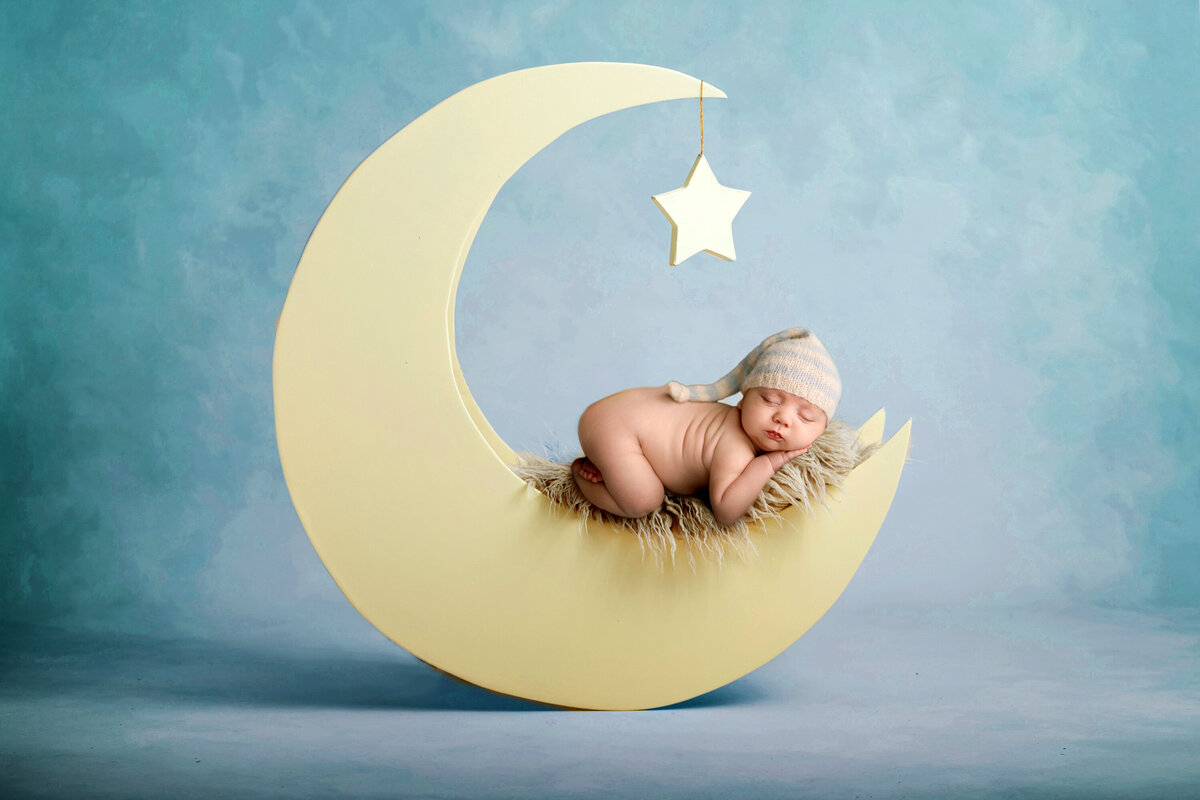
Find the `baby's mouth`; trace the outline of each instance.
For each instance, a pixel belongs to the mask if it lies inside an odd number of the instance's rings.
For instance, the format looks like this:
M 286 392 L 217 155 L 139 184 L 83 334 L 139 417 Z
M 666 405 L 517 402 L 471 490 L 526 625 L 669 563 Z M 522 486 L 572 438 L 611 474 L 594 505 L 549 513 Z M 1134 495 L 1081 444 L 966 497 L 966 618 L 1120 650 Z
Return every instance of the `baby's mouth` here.
M 773 440 L 778 441 L 784 438 L 777 432 L 772 430 L 767 432 L 768 437 Z

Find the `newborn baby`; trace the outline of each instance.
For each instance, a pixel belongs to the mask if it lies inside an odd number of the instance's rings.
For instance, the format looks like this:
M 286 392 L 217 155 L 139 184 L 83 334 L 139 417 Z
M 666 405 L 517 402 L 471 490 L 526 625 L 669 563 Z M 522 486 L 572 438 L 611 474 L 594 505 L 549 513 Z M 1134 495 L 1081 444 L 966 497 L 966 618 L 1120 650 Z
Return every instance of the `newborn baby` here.
M 621 517 L 636 518 L 652 513 L 664 501 L 664 489 L 689 495 L 707 487 L 714 516 L 723 525 L 731 525 L 745 514 L 770 478 L 788 461 L 806 451 L 825 429 L 840 399 L 841 383 L 833 361 L 819 339 L 805 330 L 793 327 L 764 340 L 736 368 L 715 384 L 687 386 L 675 382 L 659 387 L 634 388 L 611 395 L 589 406 L 579 420 L 579 440 L 585 456 L 572 463 L 574 479 L 584 497 L 593 505 Z M 744 395 L 736 407 L 715 401 L 741 391 Z

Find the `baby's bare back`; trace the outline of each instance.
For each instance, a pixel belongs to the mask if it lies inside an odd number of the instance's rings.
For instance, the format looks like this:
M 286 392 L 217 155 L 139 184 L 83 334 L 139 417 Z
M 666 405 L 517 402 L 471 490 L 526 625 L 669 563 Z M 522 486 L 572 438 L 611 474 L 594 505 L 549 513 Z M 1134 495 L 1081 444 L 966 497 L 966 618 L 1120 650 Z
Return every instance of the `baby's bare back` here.
M 665 386 L 629 389 L 607 397 L 589 406 L 580 419 L 579 434 L 584 450 L 588 452 L 588 443 L 603 440 L 608 446 L 640 450 L 666 489 L 681 494 L 689 494 L 707 487 L 717 444 L 729 437 L 744 439 L 748 455 L 753 456 L 753 450 L 741 427 L 738 408 L 715 402 L 677 402 L 670 397 Z

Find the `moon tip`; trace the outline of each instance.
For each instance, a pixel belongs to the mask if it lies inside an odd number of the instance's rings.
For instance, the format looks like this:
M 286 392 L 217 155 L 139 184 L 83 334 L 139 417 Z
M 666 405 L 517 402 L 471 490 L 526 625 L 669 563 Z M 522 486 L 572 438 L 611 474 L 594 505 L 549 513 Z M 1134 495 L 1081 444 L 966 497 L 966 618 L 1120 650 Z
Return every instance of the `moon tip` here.
M 894 442 L 896 446 L 902 448 L 907 453 L 910 445 L 912 422 L 911 418 L 904 423 L 900 429 L 896 431 L 886 444 L 890 447 Z
M 869 419 L 858 428 L 857 433 L 859 440 L 864 443 L 874 444 L 882 441 L 885 424 L 885 409 L 880 409 Z

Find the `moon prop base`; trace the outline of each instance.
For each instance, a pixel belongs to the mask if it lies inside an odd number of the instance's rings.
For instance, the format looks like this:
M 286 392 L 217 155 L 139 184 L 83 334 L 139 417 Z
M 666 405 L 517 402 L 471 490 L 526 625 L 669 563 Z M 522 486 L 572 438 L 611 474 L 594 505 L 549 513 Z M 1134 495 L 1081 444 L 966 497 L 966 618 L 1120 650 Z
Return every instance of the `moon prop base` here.
M 810 515 L 792 513 L 755 535 L 760 557 L 754 563 L 662 568 L 642 559 L 638 542 L 616 529 L 593 525 L 586 536 L 509 471 L 516 456 L 491 427 L 471 396 L 454 353 L 453 314 L 456 286 L 474 236 L 499 189 L 518 168 L 558 136 L 593 117 L 636 105 L 699 96 L 700 81 L 672 70 L 635 64 L 583 63 L 542 67 L 503 75 L 464 89 L 421 116 L 378 148 L 349 176 L 319 221 L 300 260 L 279 322 L 274 357 L 275 420 L 281 463 L 296 512 L 318 554 L 350 602 L 383 633 L 430 665 L 489 690 L 560 706 L 589 709 L 638 709 L 673 704 L 722 686 L 764 664 L 801 636 L 837 599 L 862 561 L 887 513 L 907 454 L 909 424 L 850 475 L 830 508 Z M 863 430 L 877 441 L 884 422 L 880 413 Z M 725 96 L 706 83 L 705 98 Z M 465 499 L 454 487 L 476 487 Z

